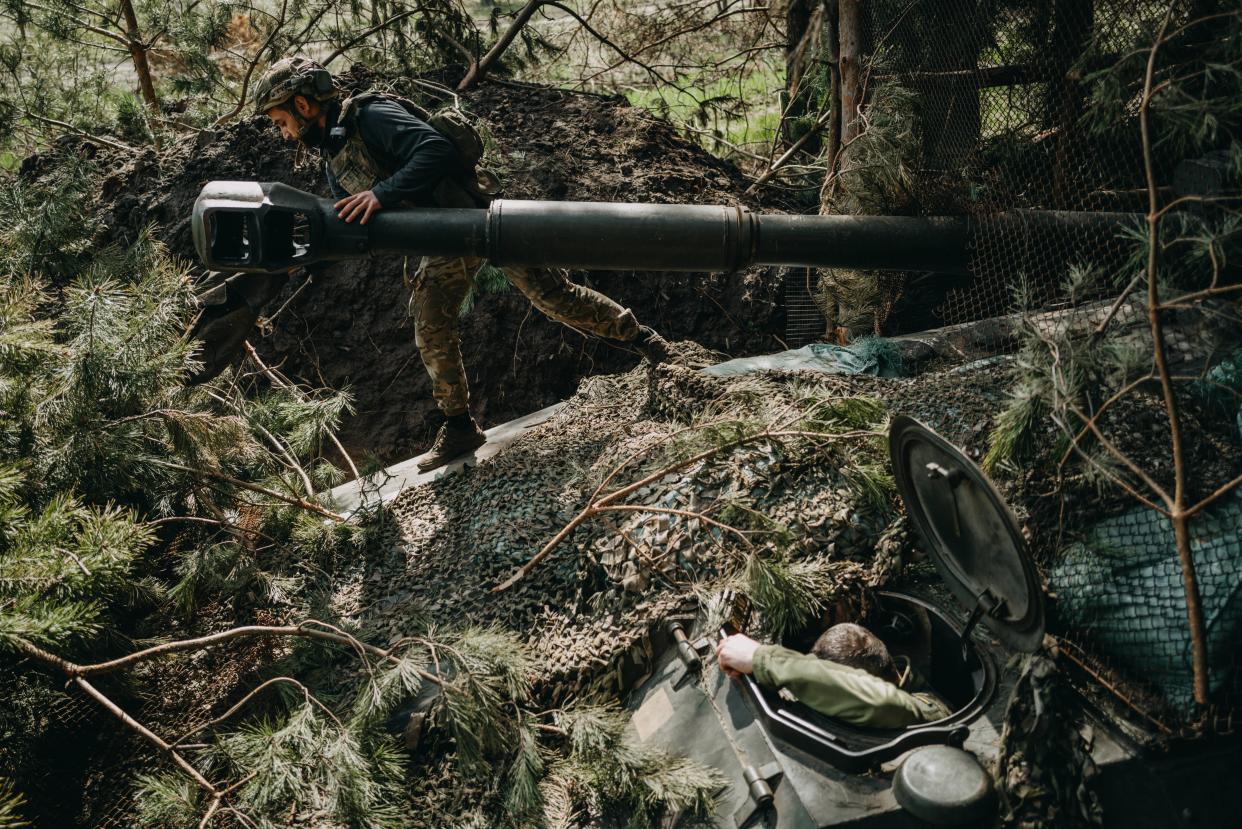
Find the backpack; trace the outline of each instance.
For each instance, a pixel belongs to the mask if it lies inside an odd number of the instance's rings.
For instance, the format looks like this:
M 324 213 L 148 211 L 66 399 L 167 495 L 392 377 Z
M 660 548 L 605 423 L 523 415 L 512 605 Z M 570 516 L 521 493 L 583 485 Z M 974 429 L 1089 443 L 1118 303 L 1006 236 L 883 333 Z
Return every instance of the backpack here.
M 486 151 L 482 136 L 470 117 L 458 107 L 446 106 L 431 112 L 408 98 L 390 93 L 365 92 L 351 97 L 342 103 L 342 121 L 352 118 L 357 109 L 370 101 L 382 98 L 398 104 L 413 116 L 425 122 L 452 143 L 460 156 L 465 172 L 472 174 L 469 178 L 477 182 L 481 195 L 494 196 L 499 193 L 498 178 L 490 170 L 477 168 Z

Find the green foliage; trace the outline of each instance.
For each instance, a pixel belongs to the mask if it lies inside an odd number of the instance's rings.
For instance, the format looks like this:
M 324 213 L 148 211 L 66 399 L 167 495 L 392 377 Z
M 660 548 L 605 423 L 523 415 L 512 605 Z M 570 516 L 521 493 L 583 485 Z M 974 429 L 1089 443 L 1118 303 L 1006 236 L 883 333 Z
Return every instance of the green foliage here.
M 199 816 L 205 807 L 202 790 L 186 776 L 171 771 L 166 772 L 139 774 L 135 782 L 144 795 L 137 800 L 137 825 L 173 829 L 190 829 L 197 824 Z
M 800 402 L 803 414 L 798 428 L 827 433 L 860 430 L 879 430 L 887 420 L 887 409 L 882 402 L 874 398 L 859 396 L 840 396 L 821 387 L 810 389 Z M 859 342 L 875 341 L 865 338 Z
M 838 176 L 840 200 L 835 206 L 838 212 L 853 214 L 888 215 L 904 215 L 913 212 L 917 205 L 917 183 L 922 160 L 916 115 L 915 96 L 911 90 L 896 82 L 876 83 L 867 112 L 866 126 L 844 151 Z M 887 63 L 883 55 L 873 58 L 871 72 L 884 73 Z
M 837 585 L 834 574 L 840 565 L 824 559 L 808 559 L 794 560 L 780 554 L 765 556 L 752 554 L 747 557 L 738 586 L 739 591 L 749 598 L 761 615 L 765 629 L 779 639 L 801 628 L 835 597 Z
M 876 510 L 882 510 L 891 503 L 896 494 L 896 482 L 889 468 L 889 464 L 882 459 L 868 460 L 864 457 L 844 467 L 843 474 L 855 491 L 862 493 L 866 503 Z M 882 453 L 877 451 L 877 456 Z
M 65 493 L 52 498 L 35 514 L 19 495 L 24 479 L 11 468 L 0 471 L 0 599 L 6 606 L 0 617 L 0 648 L 15 648 L 20 639 L 47 647 L 73 645 L 98 633 L 108 607 L 122 602 L 134 592 L 130 576 L 136 559 L 153 540 L 153 532 L 135 522 L 132 514 L 115 508 L 86 508 Z
M 504 801 L 505 811 L 516 822 L 527 821 L 542 810 L 544 803 L 540 784 L 545 772 L 544 752 L 539 743 L 539 732 L 529 723 L 524 723 L 517 731 L 517 746 L 507 772 L 504 784 L 505 792 Z
M 628 719 L 624 712 L 612 707 L 582 705 L 556 712 L 556 723 L 566 734 L 567 751 L 552 763 L 541 786 L 545 806 L 544 821 L 547 826 L 569 826 L 575 812 L 583 808 L 589 815 L 608 818 L 620 825 L 635 827 L 653 826 L 662 809 L 681 810 L 704 815 L 711 809 L 713 793 L 724 784 L 717 773 L 690 760 L 673 756 L 651 745 L 641 742 L 626 726 Z
M 273 825 L 278 825 L 281 815 L 317 813 L 349 827 L 383 827 L 408 825 L 408 817 L 401 803 L 404 762 L 390 738 L 374 734 L 372 729 L 355 729 L 308 701 L 282 716 L 256 721 L 217 739 L 214 749 L 215 758 L 238 779 L 249 779 L 238 791 L 235 799 L 245 813 L 264 817 Z
M 83 241 L 92 228 L 82 215 L 90 177 L 83 174 L 30 185 L 5 181 L 0 195 L 9 205 L 47 204 L 39 213 L 24 209 L 0 215 L 5 265 L 27 275 L 0 287 L 0 463 L 0 651 L 10 654 L 36 645 L 61 656 L 90 661 L 178 608 L 189 617 L 203 595 L 243 616 L 258 604 L 277 616 L 302 614 L 335 554 L 362 550 L 383 534 L 378 524 L 326 525 L 322 516 L 291 505 L 338 475 L 320 458 L 321 443 L 350 405 L 347 394 L 235 383 L 205 388 L 184 385 L 195 356 L 184 332 L 195 311 L 185 268 L 145 235 L 125 249 L 88 250 Z M 404 760 L 382 728 L 385 714 L 416 687 L 427 653 L 409 653 L 395 667 L 373 666 L 356 675 L 358 703 L 348 717 L 332 714 L 309 699 L 287 712 L 270 712 L 214 740 L 197 760 L 205 768 L 252 776 L 234 795 L 259 819 L 281 826 L 280 809 L 329 810 L 349 826 L 403 826 L 401 799 Z M 206 804 L 197 785 L 175 769 L 143 777 L 142 818 L 149 826 L 198 825 Z M 492 655 L 506 647 L 482 634 L 457 642 L 464 664 L 490 673 L 472 684 L 493 689 L 489 713 L 507 713 L 507 693 L 524 689 L 520 660 Z M 17 777 L 33 754 L 30 747 L 0 756 L 0 773 Z M 19 712 L 38 690 L 16 683 L 4 709 Z M 495 723 L 475 715 L 473 727 L 493 734 Z M 253 492 L 249 483 L 270 490 L 276 497 Z
M 1157 161 L 1176 161 L 1212 150 L 1225 150 L 1232 160 L 1234 176 L 1242 172 L 1242 145 L 1239 136 L 1242 126 L 1242 71 L 1237 60 L 1242 49 L 1242 13 L 1226 0 L 1190 5 L 1199 18 L 1193 18 L 1183 8 L 1172 18 L 1154 68 L 1151 113 L 1160 128 L 1156 138 Z M 1103 139 L 1122 140 L 1136 128 L 1137 97 L 1141 96 L 1151 44 L 1155 41 L 1160 19 L 1156 17 L 1130 29 L 1132 42 L 1119 51 L 1121 58 L 1088 75 L 1089 101 L 1081 119 L 1092 135 Z M 1098 55 L 1094 52 L 1083 57 L 1083 63 Z M 1100 50 L 1104 44 L 1096 43 L 1093 48 Z
M 1037 448 L 1036 441 L 1037 430 L 1047 417 L 1047 404 L 1040 395 L 1038 386 L 1029 382 L 1021 382 L 1011 390 L 1009 403 L 998 417 L 989 438 L 989 447 L 981 465 L 986 473 L 994 474 L 1003 467 L 1011 467 L 1031 460 Z
M 152 140 L 152 131 L 148 122 L 147 111 L 142 102 L 135 95 L 121 95 L 116 104 L 116 126 L 119 137 L 132 144 L 146 144 Z
M 355 695 L 350 715 L 351 721 L 361 726 L 375 726 L 399 704 L 406 699 L 415 697 L 424 684 L 423 675 L 431 664 L 426 653 L 420 649 L 409 649 L 398 657 L 395 663 L 388 663 L 380 666 L 379 670 L 365 675 Z
M 475 274 L 471 287 L 463 299 L 458 312 L 459 317 L 464 319 L 473 310 L 477 297 L 489 294 L 496 294 L 508 292 L 511 288 L 511 284 L 508 279 L 500 269 L 488 263 L 484 263 Z
M 6 412 L 0 432 L 0 644 L 12 649 L 20 639 L 44 646 L 77 647 L 100 633 L 114 607 L 123 607 L 148 591 L 133 579 L 134 563 L 155 538 L 151 530 L 137 523 L 135 485 L 156 484 L 165 474 L 143 475 L 146 465 L 130 456 L 147 452 L 114 424 L 152 404 L 145 393 L 158 383 L 175 381 L 186 359 L 186 347 L 176 348 L 175 307 L 185 299 L 167 290 L 171 271 L 154 247 L 140 253 L 153 257 L 149 276 L 127 289 L 108 279 L 109 268 L 135 264 L 134 258 L 109 252 L 92 265 L 85 280 L 68 289 L 59 325 L 42 315 L 48 299 L 33 279 L 15 280 L 0 290 L 0 409 Z M 64 268 L 83 255 L 79 240 L 83 223 L 73 221 L 71 201 L 80 191 L 82 182 L 73 178 L 43 195 L 47 204 L 37 225 L 6 212 L 0 222 L 5 254 L 33 274 L 45 271 L 65 278 Z M 8 204 L 24 204 L 33 196 L 11 182 L 0 191 Z M 42 251 L 60 251 L 56 256 L 41 256 Z
M 16 792 L 12 782 L 0 777 L 0 829 L 19 829 L 30 824 L 22 819 L 19 812 L 24 802 L 22 795 Z
M 487 52 L 485 28 L 458 0 L 427 0 L 409 8 L 379 0 L 317 0 L 273 5 L 252 0 L 204 3 L 188 0 L 160 3 L 134 1 L 138 29 L 132 33 L 118 8 L 108 12 L 62 4 L 12 0 L 0 5 L 0 15 L 7 24 L 0 35 L 0 70 L 6 82 L 0 97 L 0 146 L 17 146 L 22 153 L 50 143 L 67 129 L 114 146 L 141 146 L 161 141 L 188 127 L 207 127 L 224 115 L 248 113 L 249 102 L 241 100 L 266 66 L 285 55 L 304 53 L 323 55 L 339 47 L 344 55 L 381 71 L 409 75 L 460 63 L 463 48 L 476 55 Z M 551 47 L 539 32 L 527 29 L 497 69 L 530 65 L 549 53 Z M 131 95 L 139 69 L 128 48 L 131 37 L 145 57 L 151 76 L 154 100 Z
M 28 279 L 37 274 L 54 285 L 64 284 L 87 267 L 92 254 L 91 239 L 98 224 L 81 208 L 91 195 L 92 171 L 90 165 L 80 157 L 64 158 L 49 177 L 28 183 L 9 176 L 0 180 L 0 270 L 16 279 L 20 276 Z M 23 313 L 32 314 L 40 298 L 34 285 L 21 285 L 10 281 L 4 294 L 6 304 L 27 303 Z M 20 310 L 15 308 L 7 314 L 10 318 Z

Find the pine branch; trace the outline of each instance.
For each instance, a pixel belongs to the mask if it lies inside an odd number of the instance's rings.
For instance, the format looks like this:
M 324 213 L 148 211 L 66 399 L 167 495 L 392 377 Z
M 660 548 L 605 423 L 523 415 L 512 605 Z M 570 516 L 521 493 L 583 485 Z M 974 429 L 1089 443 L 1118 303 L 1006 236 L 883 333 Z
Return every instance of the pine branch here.
M 316 639 L 351 647 L 358 652 L 389 663 L 399 664 L 399 660 L 391 652 L 363 642 L 320 621 L 307 620 L 297 625 L 275 626 L 250 625 L 238 627 L 208 635 L 161 644 L 104 662 L 83 665 L 67 660 L 22 639 L 14 640 L 18 649 L 46 664 L 72 677 L 94 676 L 126 669 L 136 664 L 173 653 L 203 649 L 238 639 L 261 637 L 296 637 Z M 434 684 L 442 684 L 438 676 L 425 671 L 419 672 L 421 678 Z M 328 628 L 320 631 L 317 626 Z
M 349 518 L 330 511 L 318 504 L 296 496 L 289 496 L 259 485 L 237 479 L 220 472 L 208 469 L 197 470 L 183 465 L 165 461 L 152 461 L 156 464 L 221 483 L 274 498 L 284 503 L 312 512 L 339 523 L 348 523 Z
M 255 363 L 263 374 L 275 385 L 293 395 L 301 402 L 305 399 L 300 390 L 274 370 L 266 365 L 248 340 L 245 344 L 248 355 Z M 347 464 L 355 481 L 361 478 L 358 468 L 333 431 L 327 430 L 327 436 Z

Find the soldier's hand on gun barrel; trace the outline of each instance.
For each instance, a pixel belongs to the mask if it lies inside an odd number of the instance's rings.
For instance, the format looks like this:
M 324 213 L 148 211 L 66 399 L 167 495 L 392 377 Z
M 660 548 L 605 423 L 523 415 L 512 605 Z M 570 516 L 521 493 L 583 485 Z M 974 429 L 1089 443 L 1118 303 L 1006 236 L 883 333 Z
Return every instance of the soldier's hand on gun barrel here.
M 382 209 L 382 205 L 371 190 L 367 190 L 346 197 L 336 202 L 333 207 L 338 210 L 338 217 L 348 223 L 361 214 L 360 224 L 365 224 L 374 213 Z
M 742 634 L 733 634 L 723 639 L 718 643 L 716 651 L 720 666 L 728 676 L 735 677 L 741 674 L 749 674 L 753 672 L 754 655 L 759 646 L 758 642 Z

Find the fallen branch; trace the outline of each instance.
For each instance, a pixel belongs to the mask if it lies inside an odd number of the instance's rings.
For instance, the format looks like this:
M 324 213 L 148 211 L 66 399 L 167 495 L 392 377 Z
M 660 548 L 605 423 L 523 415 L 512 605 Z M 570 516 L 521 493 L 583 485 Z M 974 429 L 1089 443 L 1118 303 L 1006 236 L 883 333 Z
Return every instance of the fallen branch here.
M 1209 702 L 1209 670 L 1205 626 L 1188 524 L 1190 519 L 1185 504 L 1187 471 L 1178 406 L 1167 358 L 1157 275 L 1160 242 L 1159 223 L 1162 216 L 1159 209 L 1150 121 L 1150 107 L 1153 97 L 1153 81 L 1158 50 L 1165 40 L 1176 5 L 1170 2 L 1158 35 L 1149 52 L 1145 71 L 1143 94 L 1139 109 L 1139 124 L 1146 186 L 1148 190 L 1147 241 L 1147 305 L 1155 368 L 1160 381 L 1168 422 L 1174 473 L 1174 487 L 1169 512 L 1181 566 L 1191 646 L 1195 702 L 1202 706 Z
M 170 748 L 176 748 L 193 735 L 216 726 L 224 722 L 240 710 L 263 691 L 278 684 L 291 684 L 301 691 L 307 704 L 313 703 L 327 714 L 340 728 L 344 728 L 339 718 L 302 683 L 290 677 L 284 676 L 278 676 L 267 680 L 250 691 L 221 715 L 189 730 L 170 744 Z
M 825 109 L 807 131 L 779 158 L 770 165 L 767 170 L 756 179 L 746 190 L 745 194 L 750 195 L 767 182 L 783 167 L 813 138 L 829 124 L 835 111 L 832 107 Z
M 1066 658 L 1078 668 L 1084 672 L 1132 710 L 1151 723 L 1163 733 L 1170 736 L 1173 732 L 1170 728 L 1132 700 L 1113 683 L 1106 680 L 1104 676 L 1087 664 L 1086 659 L 1075 656 L 1072 651 L 1078 649 L 1070 642 L 1061 638 L 1057 638 L 1057 647 L 1058 653 Z
M 315 625 L 330 627 L 316 620 L 307 620 L 296 625 L 272 626 L 251 625 L 239 627 L 199 637 L 160 644 L 111 660 L 83 665 L 62 658 L 23 639 L 16 640 L 24 653 L 73 677 L 85 677 L 115 672 L 152 659 L 177 652 L 203 649 L 237 639 L 260 637 L 298 637 L 316 639 L 349 646 L 360 653 L 394 664 L 400 662 L 390 651 L 363 642 L 337 629 L 319 630 Z M 427 672 L 420 672 L 420 677 L 439 685 L 439 678 Z
M 277 677 L 261 684 L 218 718 L 169 743 L 131 716 L 88 681 L 87 677 L 115 672 L 152 659 L 183 651 L 204 649 L 232 640 L 265 636 L 310 638 L 348 646 L 355 650 L 369 669 L 368 655 L 393 665 L 400 662 L 391 649 L 387 650 L 365 643 L 333 626 L 310 618 L 296 625 L 276 626 L 244 626 L 204 636 L 157 645 L 108 661 L 84 665 L 70 661 L 19 637 L 11 639 L 19 651 L 41 663 L 68 675 L 75 684 L 129 728 L 170 758 L 172 762 L 210 796 L 208 807 L 199 825 L 206 826 L 221 809 L 224 798 L 246 782 L 249 777 L 221 789 L 207 779 L 175 748 L 188 736 L 225 720 L 261 691 L 279 681 L 291 682 L 301 687 L 308 699 L 322 707 L 339 726 L 341 721 L 300 683 L 287 677 Z M 442 684 L 441 677 L 419 668 L 419 677 L 438 686 Z
M 704 513 L 699 511 L 634 504 L 618 504 L 600 508 L 597 512 L 634 512 L 671 515 L 700 521 L 735 535 L 748 547 L 753 547 L 753 543 L 749 538 L 747 532 L 709 517 Z
M 164 753 L 201 788 L 213 796 L 217 795 L 217 788 L 212 784 L 179 753 L 168 743 L 133 718 L 80 675 L 73 679 L 75 684 L 128 727 L 137 733 Z
M 196 475 L 270 497 L 275 498 L 284 503 L 312 512 L 339 523 L 348 523 L 348 518 L 327 509 L 318 504 L 299 497 L 286 495 L 259 485 L 237 479 L 219 472 L 208 469 L 197 470 L 183 465 L 165 461 L 154 461 L 159 465 Z
M 135 147 L 109 138 L 105 138 L 75 127 L 71 124 L 57 119 L 33 113 L 27 109 L 23 111 L 24 115 L 30 119 L 51 125 L 91 142 L 111 147 L 133 153 L 138 151 Z

